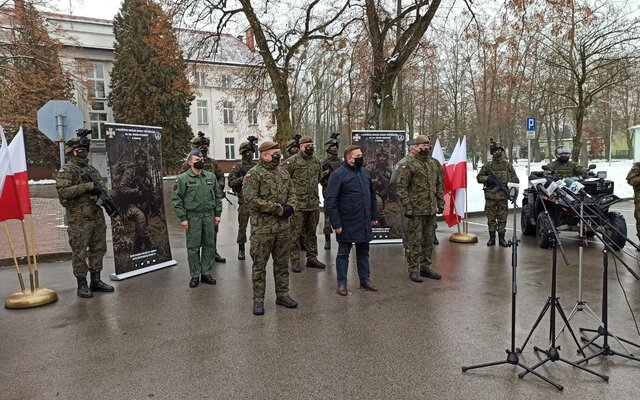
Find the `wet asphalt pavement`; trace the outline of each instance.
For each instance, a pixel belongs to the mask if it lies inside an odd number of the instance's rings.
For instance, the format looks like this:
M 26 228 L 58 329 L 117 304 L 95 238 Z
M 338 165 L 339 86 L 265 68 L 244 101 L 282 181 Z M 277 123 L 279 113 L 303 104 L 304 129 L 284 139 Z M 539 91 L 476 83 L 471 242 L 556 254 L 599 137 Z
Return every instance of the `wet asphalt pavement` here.
M 343 298 L 336 293 L 335 259 L 337 244 L 329 251 L 322 250 L 323 236 L 318 234 L 319 259 L 327 264 L 327 270 L 304 269 L 300 274 L 290 274 L 290 294 L 301 303 L 295 311 L 276 306 L 270 267 L 267 276 L 266 315 L 252 316 L 251 260 L 236 260 L 236 207 L 225 203 L 218 250 L 228 261 L 213 267 L 217 285 L 189 288 L 184 234 L 170 208 L 167 213 L 173 256 L 178 265 L 112 284 L 117 288 L 115 294 L 98 294 L 92 299 L 78 299 L 69 261 L 40 264 L 42 285 L 55 289 L 61 299 L 53 305 L 29 310 L 0 310 L 0 399 L 497 399 L 563 398 L 568 399 L 637 399 L 640 363 L 620 357 L 598 357 L 586 366 L 611 377 L 608 382 L 559 362 L 546 364 L 536 371 L 565 386 L 563 393 L 530 374 L 521 380 L 516 374 L 522 371 L 511 364 L 464 372 L 462 365 L 505 360 L 511 332 L 512 249 L 485 246 L 488 237 L 482 216 L 470 218 L 469 231 L 480 236 L 477 244 L 453 244 L 446 239 L 454 231 L 441 222 L 437 234 L 441 244 L 434 250 L 434 269 L 442 274 L 442 281 L 409 282 L 401 244 L 371 245 L 372 280 L 381 288 L 377 294 L 359 289 L 353 254 L 349 272 L 349 295 Z M 538 248 L 534 237 L 523 237 L 518 247 L 516 345 L 520 347 L 549 296 L 552 252 Z M 616 334 L 638 343 L 640 339 L 620 285 L 624 287 L 630 305 L 640 318 L 640 284 L 621 266 L 610 258 L 609 289 L 609 328 Z M 572 310 L 577 298 L 578 252 L 577 233 L 562 233 L 569 266 L 558 256 L 558 295 L 566 314 Z M 584 251 L 584 300 L 598 315 L 601 311 L 602 245 L 595 240 Z M 532 347 L 546 347 L 549 335 L 549 314 L 545 315 L 519 360 L 530 366 L 541 360 Z M 0 293 L 4 296 L 16 291 L 18 285 L 13 268 L 0 268 Z M 577 360 L 576 345 L 566 332 L 558 340 L 563 358 Z M 632 202 L 625 202 L 613 207 L 625 215 L 631 236 L 635 232 Z M 574 329 L 596 326 L 592 318 L 581 311 L 570 321 Z M 635 250 L 628 245 L 621 257 L 636 272 Z M 113 256 L 109 245 L 104 274 L 113 273 Z M 609 341 L 613 349 L 624 351 L 616 341 Z M 511 238 L 512 216 L 506 237 Z

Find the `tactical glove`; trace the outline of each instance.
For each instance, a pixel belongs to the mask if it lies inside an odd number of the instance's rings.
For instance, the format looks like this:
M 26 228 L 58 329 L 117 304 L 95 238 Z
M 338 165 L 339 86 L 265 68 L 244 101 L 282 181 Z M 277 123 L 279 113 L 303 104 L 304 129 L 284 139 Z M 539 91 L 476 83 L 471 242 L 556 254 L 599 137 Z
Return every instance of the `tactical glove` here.
M 284 219 L 288 219 L 290 216 L 294 214 L 294 210 L 292 206 L 288 204 L 286 204 L 282 206 L 283 208 L 283 213 L 281 217 Z
M 498 181 L 492 176 L 488 176 L 486 182 L 487 186 L 492 187 L 497 185 L 498 183 Z
M 444 210 L 442 207 L 438 207 L 437 210 L 436 214 L 442 214 Z
M 404 214 L 405 217 L 409 219 L 413 219 L 414 217 L 413 212 L 411 211 L 405 211 Z

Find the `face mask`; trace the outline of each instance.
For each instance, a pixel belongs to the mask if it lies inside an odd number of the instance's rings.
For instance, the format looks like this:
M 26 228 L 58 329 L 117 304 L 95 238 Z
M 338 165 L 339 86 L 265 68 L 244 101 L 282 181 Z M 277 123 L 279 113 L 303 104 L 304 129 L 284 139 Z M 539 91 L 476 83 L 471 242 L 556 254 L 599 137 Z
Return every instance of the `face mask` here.
M 85 148 L 81 147 L 78 147 L 76 151 L 76 157 L 80 158 L 78 159 L 82 159 L 86 160 L 88 157 L 88 152 Z
M 288 151 L 288 152 L 290 155 L 294 155 L 299 152 L 299 148 L 290 148 Z
M 306 155 L 311 156 L 314 154 L 314 149 L 313 147 L 309 147 L 305 149 L 304 152 Z
M 253 159 L 253 153 L 251 152 L 246 152 L 242 154 L 242 159 L 246 161 L 249 161 Z
M 493 159 L 497 160 L 502 158 L 502 152 L 495 152 L 493 155 Z
M 281 154 L 276 154 L 271 156 L 271 163 L 276 164 L 276 165 L 280 163 L 281 158 Z
M 563 155 L 558 157 L 558 161 L 562 163 L 567 163 L 569 160 L 569 156 L 565 156 Z
M 364 163 L 364 158 L 362 157 L 356 157 L 358 158 L 354 158 L 354 166 L 360 168 L 358 167 L 362 167 Z
M 204 168 L 204 161 L 201 160 L 196 162 L 193 165 L 193 167 L 200 170 Z
M 334 148 L 330 148 L 327 152 L 332 155 L 337 155 L 338 152 L 337 149 Z

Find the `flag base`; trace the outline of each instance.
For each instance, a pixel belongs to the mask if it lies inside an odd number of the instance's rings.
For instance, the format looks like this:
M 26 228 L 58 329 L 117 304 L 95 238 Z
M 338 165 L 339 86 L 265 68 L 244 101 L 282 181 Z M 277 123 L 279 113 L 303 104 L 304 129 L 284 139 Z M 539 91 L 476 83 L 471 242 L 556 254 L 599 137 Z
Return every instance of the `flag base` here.
M 5 299 L 5 308 L 10 309 L 17 309 L 32 308 L 52 303 L 58 300 L 57 293 L 51 289 L 45 288 L 37 288 L 33 293 L 27 289 L 23 292 L 13 293 Z
M 450 242 L 461 243 L 476 243 L 478 242 L 478 238 L 475 234 L 469 233 L 468 233 L 457 232 L 450 235 L 449 240 Z

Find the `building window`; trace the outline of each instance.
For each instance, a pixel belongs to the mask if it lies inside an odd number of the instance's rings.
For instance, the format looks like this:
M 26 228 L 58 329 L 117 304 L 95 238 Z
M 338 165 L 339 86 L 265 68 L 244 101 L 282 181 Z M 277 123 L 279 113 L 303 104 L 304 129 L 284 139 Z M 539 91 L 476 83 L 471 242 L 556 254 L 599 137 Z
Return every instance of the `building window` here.
M 232 86 L 232 82 L 231 75 L 227 74 L 223 74 L 221 78 L 222 82 L 222 87 L 225 88 L 231 88 Z
M 227 138 L 229 137 L 225 138 L 225 155 L 226 159 L 231 160 L 235 160 L 235 143 L 234 145 L 235 139 L 233 138 Z
M 223 104 L 223 119 L 225 124 L 233 124 L 234 122 L 234 106 L 233 102 L 229 101 L 224 101 Z
M 196 83 L 197 83 L 199 87 L 206 87 L 206 74 L 203 72 L 197 72 L 195 73 Z
M 208 107 L 207 100 L 197 100 L 197 114 L 198 124 L 208 124 Z
M 89 93 L 89 97 L 95 99 L 105 99 L 106 97 L 105 87 L 104 68 L 103 64 L 98 62 L 89 62 L 89 69 L 85 75 L 85 79 L 88 89 Z
M 90 126 L 92 133 L 92 139 L 104 139 L 104 125 L 107 121 L 107 114 L 105 113 L 93 112 L 89 112 L 89 118 Z
M 253 102 L 255 103 L 250 103 L 248 107 L 248 119 L 249 125 L 257 125 L 258 123 L 258 113 L 257 102 Z

